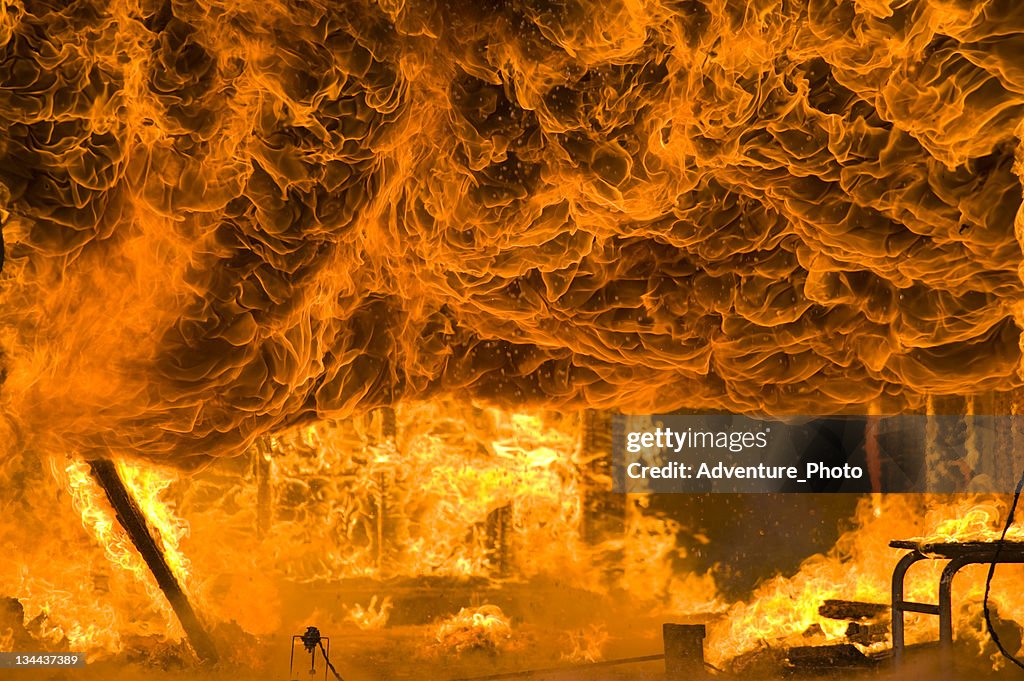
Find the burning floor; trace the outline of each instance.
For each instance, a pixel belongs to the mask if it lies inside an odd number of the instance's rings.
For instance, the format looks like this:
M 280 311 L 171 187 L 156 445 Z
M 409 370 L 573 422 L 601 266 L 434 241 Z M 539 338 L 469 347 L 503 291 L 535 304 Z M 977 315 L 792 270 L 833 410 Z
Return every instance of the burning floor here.
M 990 495 L 620 495 L 609 493 L 607 414 L 513 411 L 442 401 L 376 411 L 364 417 L 300 429 L 258 442 L 246 456 L 219 460 L 202 470 L 184 473 L 128 461 L 99 465 L 67 456 L 43 461 L 28 454 L 7 469 L 17 484 L 4 488 L 4 545 L 16 548 L 0 570 L 5 603 L 0 628 L 5 650 L 86 651 L 89 667 L 38 678 L 284 679 L 292 662 L 292 678 L 332 678 L 324 652 L 345 680 L 501 678 L 652 679 L 739 675 L 748 678 L 814 677 L 977 678 L 1005 673 L 1005 664 L 985 630 L 982 599 L 993 544 L 1009 499 Z M 1021 648 L 1020 594 L 1010 586 L 1024 574 L 1018 564 L 1000 566 L 989 605 L 1002 644 L 1014 652 Z M 110 492 L 110 476 L 121 482 L 174 585 L 160 579 Z M 983 552 L 952 581 L 947 616 L 940 617 L 942 569 L 963 545 Z M 899 600 L 892 594 L 893 574 L 902 556 L 915 556 Z M 314 625 L 329 647 L 304 646 L 300 635 Z M 956 637 L 951 650 L 940 647 L 940 619 Z M 1022 553 L 1009 543 L 1000 560 L 1020 560 Z M 195 618 L 190 622 L 174 599 L 175 587 Z M 892 603 L 899 605 L 906 628 L 894 628 Z M 673 663 L 691 671 L 672 676 Z M 895 640 L 902 660 L 894 670 Z

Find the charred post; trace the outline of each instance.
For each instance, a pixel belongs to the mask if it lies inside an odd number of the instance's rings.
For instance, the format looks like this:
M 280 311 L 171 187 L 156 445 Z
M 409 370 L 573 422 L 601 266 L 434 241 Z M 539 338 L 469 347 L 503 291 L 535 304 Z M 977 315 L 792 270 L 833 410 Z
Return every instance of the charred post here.
M 624 495 L 612 493 L 612 426 L 610 413 L 591 409 L 585 411 L 582 417 L 581 457 L 586 488 L 583 512 L 583 535 L 589 544 L 598 544 L 611 537 L 620 536 L 625 530 L 626 505 Z
M 488 555 L 492 568 L 498 577 L 509 577 L 511 566 L 511 549 L 509 542 L 511 515 L 511 503 L 491 511 L 486 517 L 486 536 Z
M 273 498 L 272 465 L 271 459 L 272 451 L 270 442 L 265 438 L 261 438 L 257 441 L 254 451 L 254 470 L 257 486 L 257 535 L 261 540 L 265 537 L 273 521 Z
M 149 530 L 145 517 L 135 499 L 125 485 L 112 461 L 104 459 L 89 462 L 92 475 L 103 490 L 115 512 L 117 519 L 146 563 L 179 620 L 191 646 L 198 658 L 204 662 L 213 663 L 219 659 L 214 643 L 193 609 L 186 595 Z
M 388 542 L 392 529 L 388 520 L 389 512 L 389 496 L 393 482 L 391 472 L 381 471 L 376 476 L 377 495 L 374 522 L 377 575 L 383 576 L 388 563 Z M 397 447 L 397 417 L 393 408 L 387 406 L 376 409 L 371 418 L 374 428 L 370 431 L 374 434 L 373 445 L 392 451 Z
M 706 626 L 701 624 L 697 625 L 666 623 L 663 627 L 663 635 L 666 678 L 671 681 L 688 681 L 692 679 L 704 678 L 706 674 L 703 647 L 703 641 L 706 635 Z

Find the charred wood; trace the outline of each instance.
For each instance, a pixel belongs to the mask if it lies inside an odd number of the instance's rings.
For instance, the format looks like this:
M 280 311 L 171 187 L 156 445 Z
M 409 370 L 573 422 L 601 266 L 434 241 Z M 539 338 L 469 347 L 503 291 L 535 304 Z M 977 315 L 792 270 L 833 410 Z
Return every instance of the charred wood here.
M 104 459 L 89 462 L 92 475 L 103 490 L 115 512 L 117 519 L 146 563 L 179 620 L 190 644 L 199 659 L 205 662 L 216 662 L 218 657 L 214 643 L 192 607 L 191 603 L 169 566 L 162 552 L 147 526 L 146 518 L 135 499 L 125 485 L 112 461 Z
M 826 600 L 819 608 L 818 612 L 823 617 L 836 620 L 871 620 L 889 616 L 890 606 L 886 604 L 879 604 L 855 601 L 837 600 Z

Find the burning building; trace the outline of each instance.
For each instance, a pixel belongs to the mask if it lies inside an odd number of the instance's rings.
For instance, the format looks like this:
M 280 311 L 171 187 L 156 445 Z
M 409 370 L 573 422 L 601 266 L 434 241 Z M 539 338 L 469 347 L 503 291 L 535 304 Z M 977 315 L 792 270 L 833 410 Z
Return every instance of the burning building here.
M 961 674 L 1003 674 L 1020 647 L 1024 612 L 1009 564 L 988 580 L 984 564 L 1015 558 L 1012 485 L 1024 463 L 1016 417 L 993 436 L 974 417 L 1022 414 L 1024 13 L 1015 0 L 344 1 L 0 0 L 0 509 L 0 652 L 86 653 L 79 678 L 284 678 L 289 658 L 351 679 L 450 679 L 573 666 L 575 675 L 684 674 L 672 659 L 680 649 L 702 649 L 707 674 L 859 673 L 886 665 L 895 646 L 931 662 L 929 643 L 951 629 Z M 764 417 L 917 415 L 929 422 L 923 493 L 957 477 L 959 494 L 886 494 L 876 465 L 858 495 L 644 495 L 613 492 L 613 417 L 658 413 L 732 413 Z M 974 543 L 998 552 L 958 576 L 948 623 L 935 596 L 950 545 Z M 922 556 L 897 598 L 892 573 L 908 550 Z M 668 624 L 705 626 L 694 642 Z

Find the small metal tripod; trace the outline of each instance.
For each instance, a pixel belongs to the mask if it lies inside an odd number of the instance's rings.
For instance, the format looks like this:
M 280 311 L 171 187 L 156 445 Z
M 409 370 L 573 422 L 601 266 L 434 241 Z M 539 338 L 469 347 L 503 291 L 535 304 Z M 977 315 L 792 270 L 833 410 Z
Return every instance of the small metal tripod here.
M 323 637 L 316 627 L 309 626 L 304 634 L 293 636 L 289 670 L 289 680 L 298 681 L 295 666 L 295 656 L 296 644 L 300 642 L 306 652 L 310 654 L 310 666 L 308 672 L 309 677 L 316 675 L 316 652 L 319 647 L 325 661 L 324 680 L 326 681 L 328 669 L 338 681 L 344 681 L 329 659 L 330 641 L 329 637 Z

